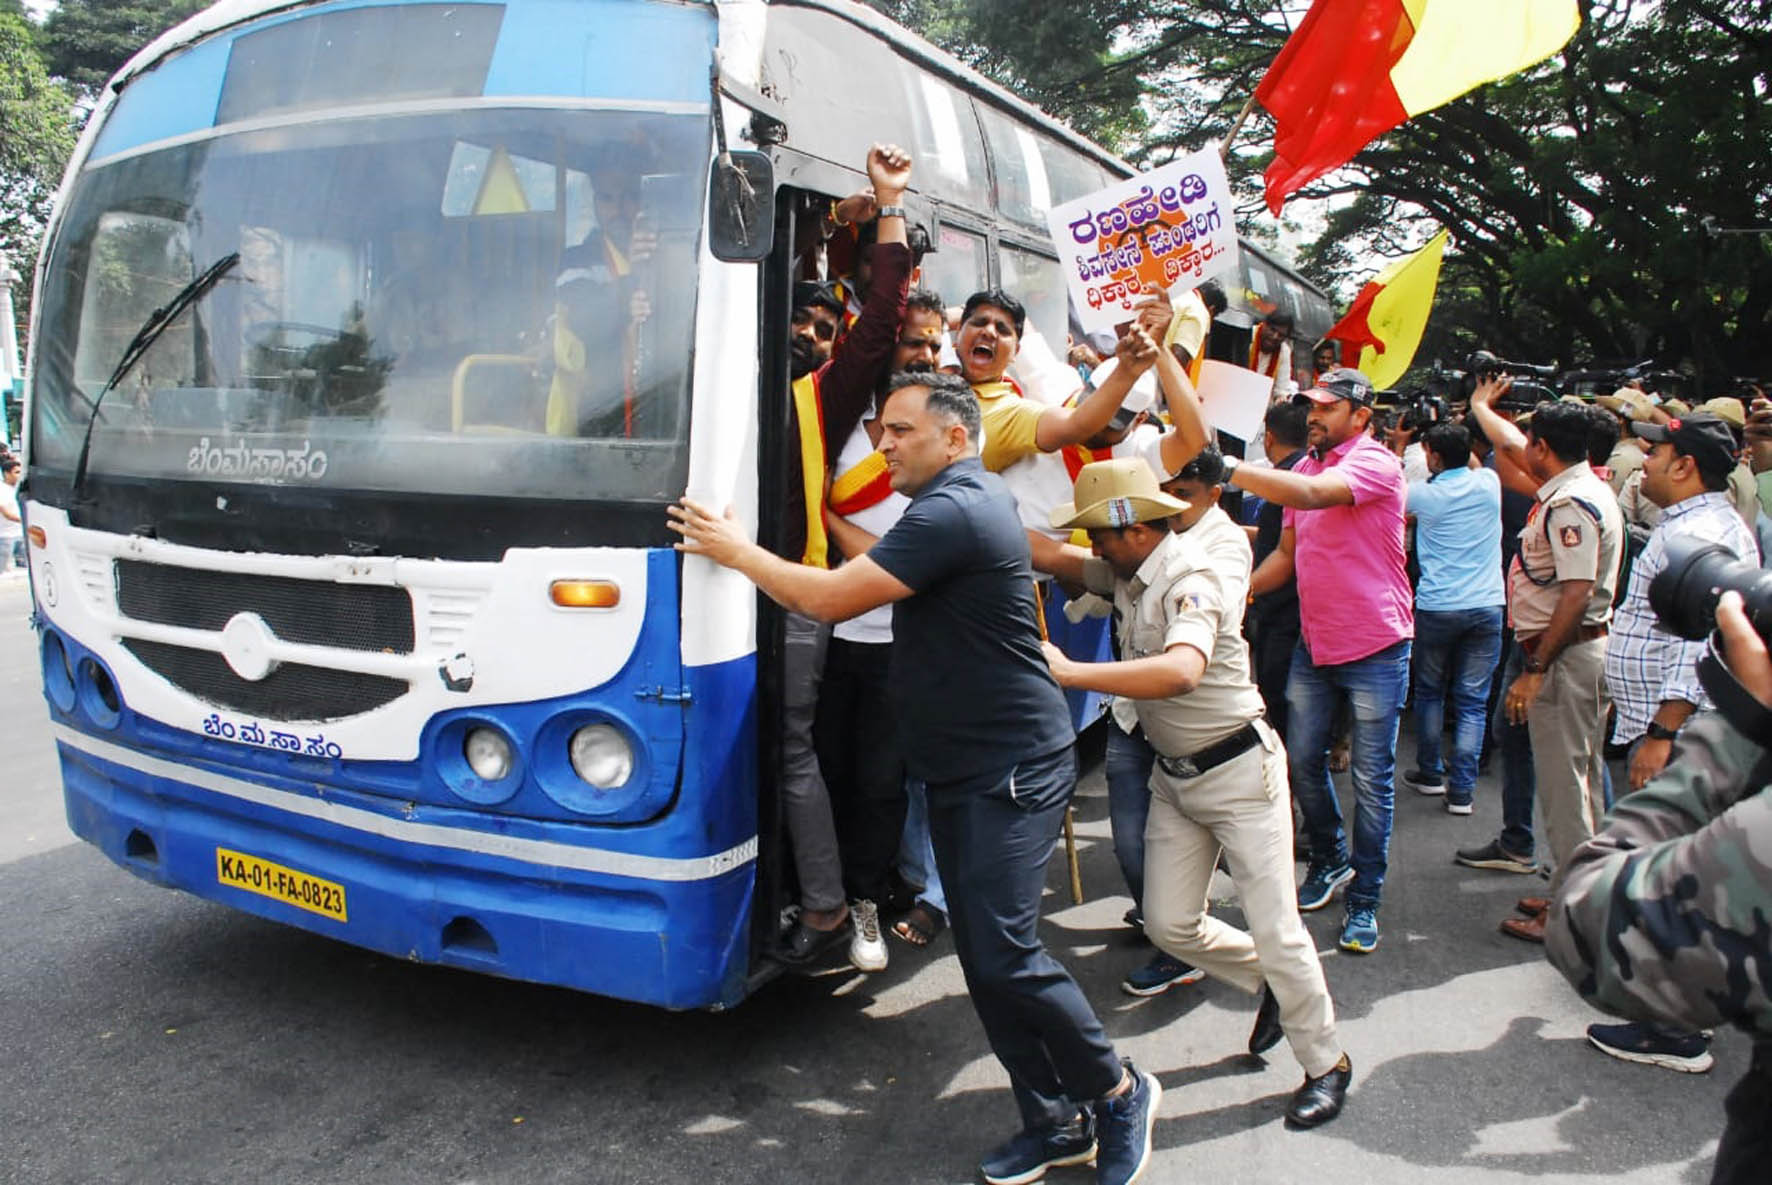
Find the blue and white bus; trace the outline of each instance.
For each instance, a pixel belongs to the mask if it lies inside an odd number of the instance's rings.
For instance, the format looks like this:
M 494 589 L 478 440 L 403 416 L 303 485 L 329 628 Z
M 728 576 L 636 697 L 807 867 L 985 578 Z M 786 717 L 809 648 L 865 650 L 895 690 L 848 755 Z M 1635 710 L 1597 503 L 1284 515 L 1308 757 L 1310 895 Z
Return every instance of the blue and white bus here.
M 1044 237 L 1044 209 L 1128 172 L 1123 164 L 865 7 L 840 0 L 456 0 L 225 0 L 145 48 L 108 87 L 69 166 L 39 270 L 29 353 L 27 523 L 44 681 L 73 830 L 147 880 L 392 955 L 680 1008 L 731 1006 L 765 978 L 785 888 L 773 759 L 780 619 L 741 578 L 673 552 L 663 507 L 683 491 L 738 508 L 766 542 L 776 531 L 788 418 L 786 346 L 797 228 L 863 182 L 858 166 L 870 140 L 911 145 L 917 161 L 911 216 L 933 240 L 924 282 L 956 299 L 993 281 L 1021 295 L 1048 340 L 1063 341 L 1066 287 Z M 610 294 L 606 314 L 565 332 L 559 292 L 570 276 Z M 634 225 L 646 225 L 650 251 L 630 251 Z

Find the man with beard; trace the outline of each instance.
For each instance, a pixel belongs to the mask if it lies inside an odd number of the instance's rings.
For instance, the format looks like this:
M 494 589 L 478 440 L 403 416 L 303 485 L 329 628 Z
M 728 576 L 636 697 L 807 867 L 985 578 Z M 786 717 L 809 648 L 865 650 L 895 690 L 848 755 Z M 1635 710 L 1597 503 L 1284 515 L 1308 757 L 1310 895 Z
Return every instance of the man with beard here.
M 913 264 L 901 201 L 912 171 L 909 154 L 894 145 L 874 145 L 868 153 L 867 169 L 878 205 L 880 225 L 868 300 L 840 351 L 821 364 L 816 361 L 827 338 L 811 328 L 817 318 L 808 316 L 806 333 L 796 327 L 792 397 L 797 446 L 785 449 L 787 504 L 777 553 L 786 561 L 821 570 L 829 565 L 823 502 L 830 440 L 844 440 L 867 408 L 891 360 Z M 813 731 L 830 627 L 809 617 L 789 611 L 784 618 L 782 733 L 782 798 L 800 892 L 799 914 L 773 955 L 793 967 L 811 963 L 844 937 L 850 919 L 828 789 L 820 771 Z M 852 952 L 860 963 L 877 963 L 878 927 L 874 919 L 871 936 L 859 936 Z M 825 312 L 833 328 L 841 317 L 841 304 Z

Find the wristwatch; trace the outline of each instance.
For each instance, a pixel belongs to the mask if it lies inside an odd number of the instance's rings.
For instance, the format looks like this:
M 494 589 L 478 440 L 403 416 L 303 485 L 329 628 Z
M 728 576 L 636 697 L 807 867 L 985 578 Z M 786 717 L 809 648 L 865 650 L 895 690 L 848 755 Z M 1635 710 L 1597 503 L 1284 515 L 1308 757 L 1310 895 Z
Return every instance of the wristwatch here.
M 1240 458 L 1227 454 L 1222 457 L 1223 477 L 1224 482 L 1229 483 L 1232 479 L 1240 462 Z
M 906 218 L 906 211 L 904 206 L 897 204 L 879 206 L 877 210 L 877 218 L 891 217 Z
M 1546 672 L 1546 664 L 1535 654 L 1529 654 L 1523 664 L 1524 671 L 1530 674 L 1541 675 Z
M 1647 727 L 1647 736 L 1652 739 L 1660 741 L 1672 741 L 1677 739 L 1678 729 L 1669 728 L 1655 721 L 1651 721 Z

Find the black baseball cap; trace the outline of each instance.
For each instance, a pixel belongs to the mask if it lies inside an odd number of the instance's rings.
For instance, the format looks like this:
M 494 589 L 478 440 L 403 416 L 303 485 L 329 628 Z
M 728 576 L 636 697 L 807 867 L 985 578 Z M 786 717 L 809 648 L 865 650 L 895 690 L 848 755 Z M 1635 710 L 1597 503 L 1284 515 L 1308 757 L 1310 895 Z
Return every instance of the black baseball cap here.
M 1372 407 L 1374 402 L 1374 390 L 1370 379 L 1357 369 L 1342 367 L 1325 372 L 1312 388 L 1300 392 L 1298 396 L 1322 405 L 1343 399 L 1355 406 Z
M 1727 422 L 1710 413 L 1696 412 L 1687 416 L 1671 419 L 1665 424 L 1633 423 L 1630 428 L 1635 435 L 1652 443 L 1671 443 L 1677 452 L 1693 459 L 1701 471 L 1715 475 L 1727 475 L 1736 465 L 1734 434 Z

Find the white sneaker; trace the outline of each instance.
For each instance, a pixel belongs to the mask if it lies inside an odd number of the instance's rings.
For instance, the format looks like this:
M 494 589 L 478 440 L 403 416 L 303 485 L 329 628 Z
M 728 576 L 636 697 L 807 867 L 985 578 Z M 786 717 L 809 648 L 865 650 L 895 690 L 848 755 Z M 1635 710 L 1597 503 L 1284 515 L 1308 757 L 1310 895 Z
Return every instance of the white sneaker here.
M 881 933 L 877 908 L 872 901 L 860 900 L 851 903 L 852 934 L 849 951 L 849 960 L 856 969 L 865 972 L 885 971 L 888 965 L 888 952 Z

